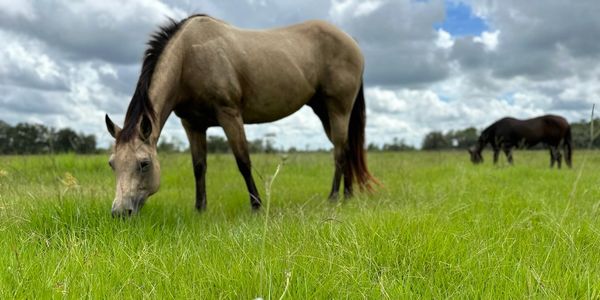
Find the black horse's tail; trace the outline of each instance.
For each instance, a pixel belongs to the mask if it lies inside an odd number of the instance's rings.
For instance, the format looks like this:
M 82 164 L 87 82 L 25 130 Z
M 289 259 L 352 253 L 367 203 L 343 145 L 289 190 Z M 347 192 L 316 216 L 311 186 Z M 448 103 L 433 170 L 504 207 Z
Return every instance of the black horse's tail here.
M 568 167 L 572 167 L 572 142 L 571 127 L 570 124 L 565 135 L 563 144 L 565 156 L 565 160 L 568 166 Z
M 358 183 L 360 189 L 363 190 L 373 191 L 374 189 L 372 183 L 379 184 L 376 178 L 371 175 L 367 167 L 365 143 L 366 109 L 363 88 L 362 82 L 351 113 L 348 134 L 348 141 L 345 155 L 347 176 Z

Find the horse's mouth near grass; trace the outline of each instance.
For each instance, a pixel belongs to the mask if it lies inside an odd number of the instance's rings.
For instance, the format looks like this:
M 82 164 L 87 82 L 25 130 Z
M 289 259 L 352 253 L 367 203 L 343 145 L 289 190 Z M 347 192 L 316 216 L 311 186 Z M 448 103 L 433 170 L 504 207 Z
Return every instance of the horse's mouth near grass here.
M 145 195 L 136 198 L 132 200 L 133 206 L 134 208 L 132 213 L 136 215 L 139 211 L 144 205 L 148 197 L 149 196 Z
M 130 201 L 131 205 L 126 207 L 116 208 L 113 206 L 111 213 L 113 217 L 125 218 L 130 217 L 137 214 L 141 208 L 142 208 L 148 197 L 147 195 L 143 195 L 145 196 L 141 196 L 131 199 Z

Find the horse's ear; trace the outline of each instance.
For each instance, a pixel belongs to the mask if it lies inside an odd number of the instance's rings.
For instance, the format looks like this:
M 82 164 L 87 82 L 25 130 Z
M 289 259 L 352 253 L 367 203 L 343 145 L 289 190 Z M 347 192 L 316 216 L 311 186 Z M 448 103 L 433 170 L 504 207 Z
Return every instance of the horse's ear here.
M 107 128 L 108 131 L 112 137 L 116 139 L 117 136 L 121 130 L 121 128 L 113 123 L 112 121 L 106 113 L 105 115 L 105 121 Z
M 143 141 L 148 142 L 152 132 L 152 122 L 148 116 L 144 114 L 141 121 L 140 126 L 140 137 Z

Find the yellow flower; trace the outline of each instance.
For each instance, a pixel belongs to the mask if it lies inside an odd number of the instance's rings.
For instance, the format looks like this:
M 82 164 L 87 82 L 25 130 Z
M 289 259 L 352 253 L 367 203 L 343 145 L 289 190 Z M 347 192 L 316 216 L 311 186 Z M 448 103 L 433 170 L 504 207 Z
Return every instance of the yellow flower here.
M 0 170 L 0 177 L 7 177 L 9 173 L 8 172 L 8 171 L 1 169 Z
M 65 191 L 70 189 L 75 188 L 79 186 L 78 183 L 77 179 L 70 173 L 69 172 L 65 172 L 64 176 L 60 179 L 61 183 L 65 186 Z

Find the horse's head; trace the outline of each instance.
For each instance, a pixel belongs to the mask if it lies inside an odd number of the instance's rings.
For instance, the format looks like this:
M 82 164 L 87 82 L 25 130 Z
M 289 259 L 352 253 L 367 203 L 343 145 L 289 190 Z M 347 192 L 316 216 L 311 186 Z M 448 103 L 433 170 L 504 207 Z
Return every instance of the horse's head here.
M 470 159 L 472 163 L 477 164 L 482 163 L 483 161 L 483 157 L 481 153 L 482 151 L 482 149 L 476 146 L 475 146 L 468 148 L 468 151 L 470 155 Z
M 116 140 L 116 142 L 109 160 L 109 164 L 116 176 L 116 194 L 112 206 L 112 212 L 113 216 L 128 216 L 135 213 L 141 208 L 148 197 L 158 191 L 160 182 L 160 166 L 157 157 L 156 143 L 151 141 L 152 125 L 151 121 L 146 117 L 142 117 L 139 126 L 138 134 L 129 140 L 122 141 L 118 138 L 121 133 L 121 128 L 114 124 L 107 115 L 105 119 L 108 131 Z

